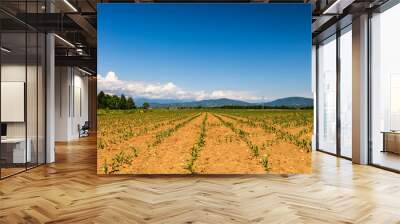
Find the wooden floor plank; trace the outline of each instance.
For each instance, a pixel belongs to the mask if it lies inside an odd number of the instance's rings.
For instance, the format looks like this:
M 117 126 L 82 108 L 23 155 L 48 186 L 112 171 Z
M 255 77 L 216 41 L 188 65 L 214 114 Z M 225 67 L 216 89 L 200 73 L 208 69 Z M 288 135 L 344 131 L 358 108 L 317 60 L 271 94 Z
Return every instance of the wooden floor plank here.
M 56 155 L 56 163 L 40 167 L 0 181 L 0 223 L 400 223 L 400 175 L 368 166 L 355 165 L 348 161 L 318 152 L 313 152 L 313 174 L 307 175 L 247 175 L 147 176 L 97 176 L 96 171 L 96 142 L 94 136 L 67 144 L 57 144 Z

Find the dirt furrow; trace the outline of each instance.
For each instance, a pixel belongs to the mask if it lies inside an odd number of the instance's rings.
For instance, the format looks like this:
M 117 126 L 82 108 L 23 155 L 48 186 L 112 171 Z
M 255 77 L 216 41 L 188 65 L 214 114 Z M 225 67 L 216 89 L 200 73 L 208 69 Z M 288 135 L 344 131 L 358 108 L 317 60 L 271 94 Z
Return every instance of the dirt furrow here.
M 300 149 L 305 150 L 308 152 L 312 151 L 311 150 L 311 139 L 305 139 L 303 135 L 303 137 L 291 134 L 291 133 L 284 129 L 281 129 L 279 125 L 275 124 L 271 124 L 270 122 L 257 118 L 252 118 L 246 117 L 246 118 L 238 116 L 227 116 L 229 117 L 240 122 L 253 126 L 258 126 L 262 128 L 268 133 L 273 133 L 278 139 L 286 141 L 291 143 L 295 145 Z
M 157 121 L 153 121 L 155 122 L 148 121 L 148 124 L 144 124 L 139 126 L 128 128 L 128 130 L 120 131 L 122 135 L 123 139 L 118 141 L 114 138 L 116 137 L 110 133 L 98 133 L 97 148 L 100 149 L 111 149 L 115 148 L 116 145 L 122 145 L 131 138 L 140 136 L 148 133 L 154 130 L 158 130 L 161 127 L 169 126 L 170 125 L 183 120 L 193 115 L 188 115 L 190 116 L 184 116 L 176 118 L 167 118 Z
M 223 125 L 214 114 L 209 114 L 206 127 L 207 131 L 207 135 L 205 140 L 205 144 L 194 164 L 194 172 L 198 173 L 219 174 L 236 174 L 259 173 L 264 173 L 266 172 L 260 163 L 257 158 L 253 157 L 250 149 L 244 141 L 235 133 L 229 128 Z
M 163 131 L 174 127 L 178 124 L 182 123 L 192 118 L 193 116 L 188 117 L 190 118 L 181 119 L 177 119 L 173 122 L 167 123 L 140 135 L 133 137 L 126 141 L 120 144 L 116 144 L 111 147 L 112 148 L 97 150 L 97 167 L 98 173 L 109 173 L 128 174 L 132 174 L 130 170 L 132 169 L 131 166 L 136 163 L 135 161 L 146 155 L 143 155 L 159 133 Z
M 200 131 L 200 126 L 205 116 L 205 113 L 202 114 L 174 132 L 174 133 L 162 140 L 163 141 L 156 145 L 148 147 L 136 158 L 132 166 L 129 167 L 128 172 L 138 174 L 180 174 L 191 173 L 186 167 L 189 160 L 190 160 L 192 147 L 197 141 Z
M 268 161 L 268 171 L 271 173 L 307 173 L 311 172 L 311 154 L 295 145 L 294 144 L 277 139 L 275 135 L 267 132 L 263 129 L 258 126 L 252 126 L 248 123 L 240 122 L 241 118 L 223 115 L 221 115 L 223 119 L 233 123 L 237 127 L 248 133 L 249 133 L 249 137 L 252 142 L 257 145 L 260 150 L 260 155 L 262 156 L 266 154 Z
M 206 131 L 206 123 L 208 118 L 208 114 L 206 111 L 206 114 L 201 124 L 200 125 L 200 132 L 198 137 L 195 143 L 192 147 L 191 150 L 191 154 L 189 159 L 185 167 L 190 173 L 195 173 L 193 167 L 194 163 L 198 157 L 200 151 L 203 147 L 205 143 Z

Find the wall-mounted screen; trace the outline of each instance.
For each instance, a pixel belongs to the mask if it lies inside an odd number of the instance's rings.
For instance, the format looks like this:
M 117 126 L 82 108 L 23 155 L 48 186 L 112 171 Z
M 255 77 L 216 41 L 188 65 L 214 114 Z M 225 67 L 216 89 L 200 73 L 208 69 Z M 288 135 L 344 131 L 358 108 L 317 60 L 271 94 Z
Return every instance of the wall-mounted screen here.
M 313 126 L 313 102 L 311 88 L 311 9 L 309 4 L 98 4 L 98 109 L 97 170 L 99 174 L 222 174 L 311 173 L 311 141 Z
M 25 88 L 25 82 L 1 82 L 1 122 L 24 122 L 24 116 Z

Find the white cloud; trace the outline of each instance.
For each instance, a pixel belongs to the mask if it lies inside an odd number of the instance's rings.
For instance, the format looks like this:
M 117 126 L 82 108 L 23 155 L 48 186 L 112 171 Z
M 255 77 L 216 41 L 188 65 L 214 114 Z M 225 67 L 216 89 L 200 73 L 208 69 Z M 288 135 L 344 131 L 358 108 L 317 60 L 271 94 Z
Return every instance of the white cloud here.
M 168 99 L 191 100 L 199 100 L 210 99 L 225 98 L 248 101 L 259 101 L 268 100 L 264 97 L 260 97 L 249 91 L 218 90 L 210 91 L 192 91 L 181 88 L 171 82 L 163 83 L 151 83 L 142 81 L 124 80 L 120 80 L 114 72 L 110 71 L 105 77 L 99 74 L 98 76 L 98 89 L 109 94 L 124 94 L 127 96 L 155 99 Z

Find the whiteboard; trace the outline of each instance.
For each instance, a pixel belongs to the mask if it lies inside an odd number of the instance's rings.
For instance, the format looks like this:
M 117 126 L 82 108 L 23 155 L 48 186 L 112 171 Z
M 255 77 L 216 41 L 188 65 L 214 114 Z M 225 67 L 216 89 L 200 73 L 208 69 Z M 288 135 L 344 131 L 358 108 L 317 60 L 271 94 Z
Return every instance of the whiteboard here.
M 24 122 L 24 108 L 25 82 L 1 82 L 1 122 Z

